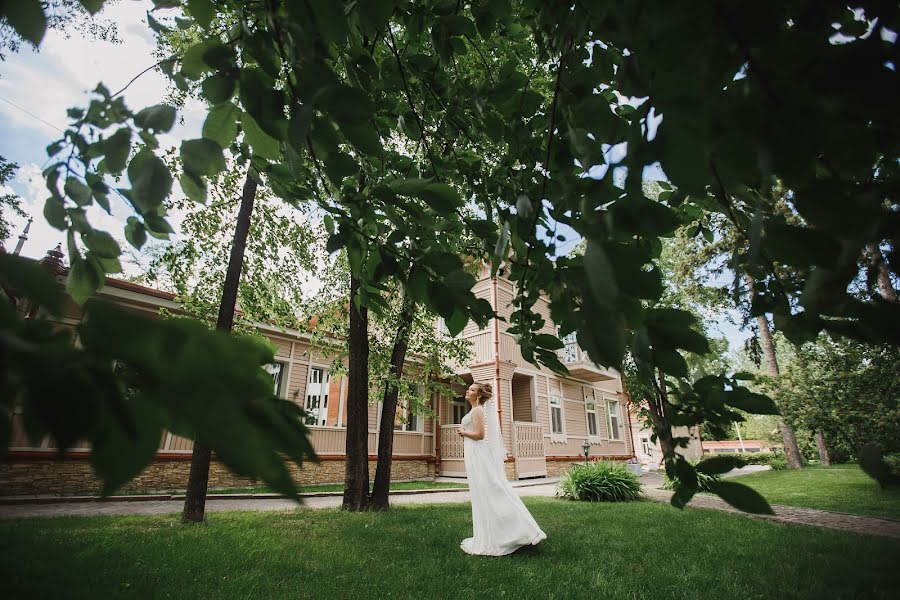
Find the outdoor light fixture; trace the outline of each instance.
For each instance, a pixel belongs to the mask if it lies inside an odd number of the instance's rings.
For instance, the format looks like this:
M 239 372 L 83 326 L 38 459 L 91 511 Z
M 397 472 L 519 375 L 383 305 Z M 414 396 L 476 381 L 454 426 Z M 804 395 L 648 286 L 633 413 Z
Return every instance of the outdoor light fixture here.
M 590 449 L 590 445 L 587 440 L 582 444 L 582 448 L 585 459 L 585 466 L 587 466 L 588 462 L 588 458 Z

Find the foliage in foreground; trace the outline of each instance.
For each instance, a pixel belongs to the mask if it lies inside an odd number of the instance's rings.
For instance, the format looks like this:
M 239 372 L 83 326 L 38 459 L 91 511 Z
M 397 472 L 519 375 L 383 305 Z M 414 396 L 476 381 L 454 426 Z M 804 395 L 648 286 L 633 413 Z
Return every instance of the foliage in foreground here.
M 627 469 L 624 463 L 619 462 L 598 460 L 586 465 L 575 465 L 566 472 L 559 483 L 557 495 L 570 500 L 589 501 L 605 501 L 614 502 L 631 501 L 640 499 L 641 485 L 638 477 Z
M 774 413 L 774 405 L 733 378 L 715 375 L 691 381 L 684 353 L 704 354 L 710 345 L 689 313 L 662 303 L 661 242 L 683 224 L 695 225 L 694 234 L 710 241 L 710 216 L 725 215 L 743 241 L 728 259 L 738 290 L 743 274 L 753 277 L 752 315 L 773 314 L 773 324 L 794 342 L 809 340 L 824 329 L 871 343 L 900 344 L 900 306 L 849 289 L 864 275 L 859 254 L 870 245 L 894 249 L 896 242 L 897 113 L 895 60 L 898 13 L 891 3 L 868 3 L 851 11 L 845 4 L 792 0 L 735 7 L 726 2 L 569 3 L 526 0 L 461 3 L 190 0 L 156 0 L 147 25 L 160 35 L 189 30 L 186 47 L 158 64 L 180 90 L 199 94 L 210 108 L 200 138 L 181 142 L 181 188 L 191 200 L 203 202 L 215 173 L 250 162 L 264 184 L 290 204 L 313 202 L 327 214 L 328 251 L 346 250 L 362 304 L 376 310 L 388 282 L 399 279 L 411 297 L 444 317 L 452 334 L 492 316 L 487 302 L 475 300 L 460 258 L 429 242 L 438 227 L 466 228 L 482 239 L 495 273 L 505 261 L 518 290 L 511 322 L 525 358 L 563 372 L 557 336 L 540 333 L 546 321 L 534 307 L 544 291 L 560 335 L 573 333 L 594 362 L 618 368 L 629 350 L 642 379 L 662 400 L 653 428 L 666 449 L 666 466 L 686 484 L 675 495 L 681 507 L 697 489 L 694 468 L 674 454 L 673 425 L 729 424 L 740 411 Z M 86 109 L 70 109 L 71 124 L 62 138 L 48 147 L 46 219 L 68 235 L 70 293 L 81 303 L 120 268 L 118 243 L 90 224 L 126 173 L 129 186 L 116 189 L 133 209 L 124 234 L 134 248 L 171 232 L 164 203 L 174 187 L 172 175 L 157 153 L 160 134 L 171 130 L 178 115 L 174 106 L 156 105 L 133 111 L 101 84 Z M 0 4 L 0 17 L 23 38 L 39 45 L 47 26 L 46 3 L 28 0 Z M 559 222 L 588 239 L 583 257 L 557 257 Z M 642 173 L 653 164 L 671 180 L 654 200 L 642 193 Z M 775 180 L 788 191 L 798 222 L 788 222 L 773 209 Z M 741 508 L 766 508 L 759 498 L 731 483 L 725 496 Z M 3 328 L 5 347 L 21 346 L 17 322 Z M 92 13 L 101 9 L 104 0 L 80 0 Z M 779 266 L 791 266 L 792 280 L 785 281 Z M 404 266 L 423 264 L 414 278 Z M 257 377 L 245 360 L 247 380 Z M 213 378 L 214 368 L 194 376 Z

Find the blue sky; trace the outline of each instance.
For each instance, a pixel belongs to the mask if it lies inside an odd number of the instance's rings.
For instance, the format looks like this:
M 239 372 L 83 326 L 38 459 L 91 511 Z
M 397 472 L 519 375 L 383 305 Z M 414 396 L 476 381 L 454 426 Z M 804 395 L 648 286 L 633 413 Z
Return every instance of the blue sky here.
M 0 66 L 0 154 L 21 167 L 9 188 L 23 199 L 23 208 L 35 218 L 22 255 L 39 258 L 63 239 L 63 235 L 45 222 L 42 213 L 46 192 L 40 170 L 47 162 L 46 146 L 60 137 L 67 124 L 66 109 L 73 106 L 87 106 L 90 91 L 101 81 L 111 90 L 119 90 L 134 76 L 157 61 L 153 54 L 155 45 L 152 33 L 146 25 L 146 11 L 153 6 L 149 0 L 134 0 L 112 4 L 101 13 L 103 17 L 116 23 L 122 44 L 91 40 L 77 35 L 69 38 L 57 31 L 48 31 L 39 53 L 24 45 L 18 54 L 9 54 Z M 163 101 L 168 81 L 159 73 L 151 70 L 130 86 L 124 94 L 127 105 L 134 110 Z M 161 148 L 177 146 L 181 139 L 199 137 L 204 110 L 198 102 L 190 101 L 179 113 L 180 121 L 169 135 L 160 136 Z M 113 194 L 111 217 L 97 208 L 90 213 L 91 223 L 115 235 L 123 248 L 130 248 L 123 238 L 123 223 L 132 211 Z M 747 335 L 724 321 L 715 328 L 730 341 L 732 349 L 740 346 Z M 10 214 L 13 234 L 3 244 L 11 251 L 26 220 Z M 561 226 L 557 232 L 568 239 L 559 249 L 562 254 L 569 251 L 579 239 L 569 227 Z M 606 149 L 608 162 L 618 162 L 626 150 L 623 144 Z M 655 180 L 666 179 L 658 164 L 645 168 L 644 177 Z M 603 178 L 608 166 L 591 168 L 591 177 Z M 662 117 L 652 116 L 650 126 L 651 138 Z M 179 219 L 175 214 L 172 220 L 177 230 Z M 616 170 L 615 177 L 623 176 L 621 167 Z M 132 275 L 136 267 L 126 265 Z

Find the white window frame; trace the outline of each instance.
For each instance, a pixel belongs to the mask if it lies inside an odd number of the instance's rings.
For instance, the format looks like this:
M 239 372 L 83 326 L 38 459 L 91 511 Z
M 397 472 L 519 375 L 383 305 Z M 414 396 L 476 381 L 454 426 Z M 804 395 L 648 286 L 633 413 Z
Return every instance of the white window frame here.
M 608 398 L 604 398 L 607 416 L 607 440 L 618 442 L 624 441 L 624 437 L 623 432 L 624 426 L 622 421 L 621 404 L 618 399 L 606 397 Z M 615 406 L 616 415 L 612 414 L 610 409 L 611 405 Z M 615 416 L 618 427 L 613 428 L 613 416 Z
M 399 428 L 395 425 L 395 431 L 424 433 L 424 415 L 412 413 L 410 409 L 409 399 L 404 402 L 399 402 L 401 418 L 401 423 Z M 418 386 L 417 394 L 424 395 L 424 386 Z M 415 427 L 410 429 L 410 418 L 415 419 Z
M 601 439 L 599 426 L 600 422 L 597 412 L 597 403 L 592 397 L 585 400 L 586 430 L 589 443 L 599 443 Z M 591 420 L 592 414 L 595 428 L 595 433 L 592 434 L 590 430 Z
M 286 379 L 285 375 L 287 370 L 287 364 L 279 361 L 274 361 L 263 366 L 264 370 L 274 378 L 274 395 L 278 398 L 284 398 L 285 387 Z M 272 372 L 276 369 L 277 367 L 277 372 Z
M 303 406 L 305 410 L 309 411 L 312 397 L 309 390 L 311 384 L 316 384 L 320 385 L 320 391 L 317 398 L 317 414 L 314 422 L 310 420 L 310 415 L 308 414 L 306 420 L 306 425 L 322 427 L 326 426 L 328 413 L 328 406 L 330 391 L 330 375 L 328 366 L 318 365 L 309 365 L 307 375 L 307 383 L 305 392 Z M 313 381 L 313 374 L 317 371 L 321 373 L 321 379 L 318 383 Z
M 548 394 L 548 420 L 551 442 L 559 443 L 563 443 L 567 442 L 565 415 L 564 400 L 561 395 L 553 394 Z M 555 408 L 559 408 L 559 415 L 560 431 L 554 431 L 553 424 L 553 412 Z M 559 403 L 554 405 L 554 402 Z
M 451 420 L 451 424 L 461 424 L 462 419 L 465 415 L 467 411 L 466 408 L 467 403 L 464 398 L 457 398 L 450 401 L 451 406 L 451 410 L 450 414 Z M 455 417 L 457 408 L 460 415 L 459 421 L 457 421 Z

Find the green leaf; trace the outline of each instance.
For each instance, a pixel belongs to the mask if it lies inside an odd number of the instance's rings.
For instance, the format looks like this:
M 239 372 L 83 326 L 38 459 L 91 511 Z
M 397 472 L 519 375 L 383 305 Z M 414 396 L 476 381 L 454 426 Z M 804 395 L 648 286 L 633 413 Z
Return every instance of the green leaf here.
M 285 113 L 285 95 L 283 91 L 275 88 L 274 80 L 257 68 L 246 68 L 241 71 L 240 78 L 240 99 L 244 111 L 250 114 L 262 130 L 275 139 L 280 141 L 286 139 L 288 126 L 288 122 Z
M 552 350 L 556 350 L 564 348 L 565 344 L 557 336 L 546 334 L 538 334 L 533 337 L 535 345 Z
M 762 495 L 748 486 L 734 482 L 724 481 L 714 481 L 709 483 L 709 488 L 711 492 L 717 495 L 729 504 L 742 511 L 755 514 L 774 514 L 774 512 L 769 504 Z
M 205 178 L 185 172 L 180 178 L 180 184 L 183 191 L 188 198 L 193 201 L 198 203 L 205 204 L 207 197 L 207 184 Z
M 202 28 L 208 29 L 216 13 L 213 0 L 187 0 L 187 5 L 188 11 Z
M 126 239 L 135 249 L 140 250 L 146 241 L 147 237 L 146 231 L 143 223 L 137 218 L 132 216 L 127 218 L 125 229 L 125 235 Z
M 118 130 L 103 142 L 102 149 L 105 155 L 104 163 L 109 172 L 118 174 L 125 168 L 130 150 L 131 130 L 127 127 L 123 127 Z
M 587 243 L 584 259 L 584 265 L 590 291 L 595 302 L 602 307 L 610 308 L 614 306 L 618 295 L 618 290 L 612 265 L 603 246 L 590 238 Z
M 118 258 L 121 254 L 121 250 L 118 244 L 112 236 L 106 232 L 97 230 L 93 230 L 81 237 L 87 247 L 101 258 L 114 259 Z
M 830 267 L 836 264 L 841 251 L 841 246 L 837 239 L 827 233 L 793 225 L 772 223 L 766 227 L 764 242 L 765 249 L 771 258 L 782 263 L 798 267 L 804 267 L 812 265 L 819 265 Z
M 48 270 L 35 261 L 7 253 L 0 253 L 0 279 L 5 287 L 16 290 L 27 297 L 38 306 L 46 308 L 54 314 L 59 314 L 63 307 L 63 296 L 60 286 Z
M 79 0 L 82 6 L 92 15 L 93 15 L 100 11 L 103 5 L 106 0 Z
M 457 308 L 453 310 L 450 316 L 445 319 L 445 321 L 451 337 L 454 337 L 463 331 L 467 324 L 469 319 L 465 313 Z
M 308 5 L 313 14 L 313 17 L 317 26 L 317 32 L 325 41 L 339 43 L 343 41 L 347 36 L 349 32 L 348 23 L 343 11 L 343 3 L 330 0 L 307 0 Z
M 86 206 L 92 204 L 92 194 L 90 189 L 83 183 L 79 180 L 73 177 L 68 177 L 64 186 L 64 190 L 67 196 L 80 206 Z
M 325 170 L 330 180 L 336 184 L 340 184 L 344 178 L 357 174 L 359 171 L 359 164 L 349 155 L 340 151 L 326 159 Z
M 676 377 L 685 378 L 689 376 L 689 371 L 687 363 L 683 356 L 677 350 L 671 349 L 653 348 L 652 355 L 654 363 L 658 367 L 665 373 Z
M 88 261 L 77 255 L 70 256 L 71 264 L 66 283 L 66 289 L 77 304 L 83 305 L 88 298 L 103 285 L 103 281 L 102 274 L 97 273 L 93 265 Z
M 762 414 L 775 415 L 780 414 L 780 412 L 772 399 L 764 395 L 752 392 L 746 388 L 742 387 L 738 387 L 725 393 L 725 402 L 731 406 L 752 414 Z
M 174 233 L 174 230 L 168 222 L 163 217 L 153 214 L 149 214 L 145 216 L 145 224 L 147 232 L 152 236 L 161 239 L 168 239 L 170 233 Z
M 678 455 L 674 465 L 676 473 L 681 482 L 689 488 L 696 489 L 698 486 L 697 474 L 693 466 L 682 456 Z
M 171 174 L 163 161 L 148 150 L 143 150 L 130 161 L 128 169 L 128 176 L 132 183 L 132 199 L 142 208 L 142 212 L 153 210 L 162 203 L 171 191 L 173 182 Z
M 705 458 L 696 465 L 696 471 L 709 475 L 717 475 L 725 473 L 731 470 L 742 466 L 742 462 L 735 457 L 721 456 L 714 456 L 709 458 Z
M 62 200 L 51 196 L 47 198 L 43 212 L 44 217 L 52 227 L 61 230 L 66 230 L 68 221 L 66 209 Z
M 367 124 L 371 127 L 375 125 L 370 121 L 374 106 L 368 94 L 359 88 L 346 85 L 342 85 L 331 92 L 323 103 L 323 110 L 329 114 L 340 124 L 347 123 L 353 125 Z
M 216 73 L 205 79 L 201 85 L 203 96 L 213 105 L 224 103 L 232 98 L 237 88 L 237 81 L 233 77 L 220 73 Z
M 214 107 L 208 114 L 202 129 L 202 136 L 216 142 L 221 148 L 228 148 L 235 139 L 237 135 L 237 118 L 240 111 L 233 103 L 228 102 Z
M 265 158 L 272 160 L 278 160 L 281 155 L 281 149 L 279 141 L 273 138 L 263 131 L 253 117 L 245 112 L 241 116 L 241 123 L 244 133 L 244 141 L 249 144 L 255 153 Z
M 161 104 L 154 106 L 145 108 L 135 115 L 134 120 L 136 125 L 144 129 L 150 129 L 157 133 L 169 132 L 175 123 L 176 115 L 176 109 L 171 106 Z
M 41 43 L 47 27 L 47 23 L 40 0 L 7 0 L 2 6 L 3 15 L 19 36 L 37 46 Z
M 135 394 L 123 399 L 123 404 L 117 414 L 105 410 L 96 429 L 97 434 L 92 441 L 91 464 L 94 470 L 103 481 L 103 494 L 108 495 L 140 473 L 156 454 L 162 434 L 165 419 L 161 407 L 141 394 Z
M 428 205 L 436 211 L 442 214 L 452 214 L 456 208 L 461 208 L 464 204 L 464 202 L 458 193 L 455 188 L 445 183 L 435 182 L 437 183 L 428 183 L 421 191 L 419 195 Z
M 185 171 L 202 176 L 211 176 L 225 170 L 227 166 L 221 147 L 213 140 L 203 138 L 183 141 L 181 148 L 181 158 Z
M 366 123 L 358 125 L 346 124 L 341 124 L 341 129 L 347 139 L 356 149 L 365 154 L 378 157 L 383 154 L 383 148 L 381 140 L 373 123 Z

